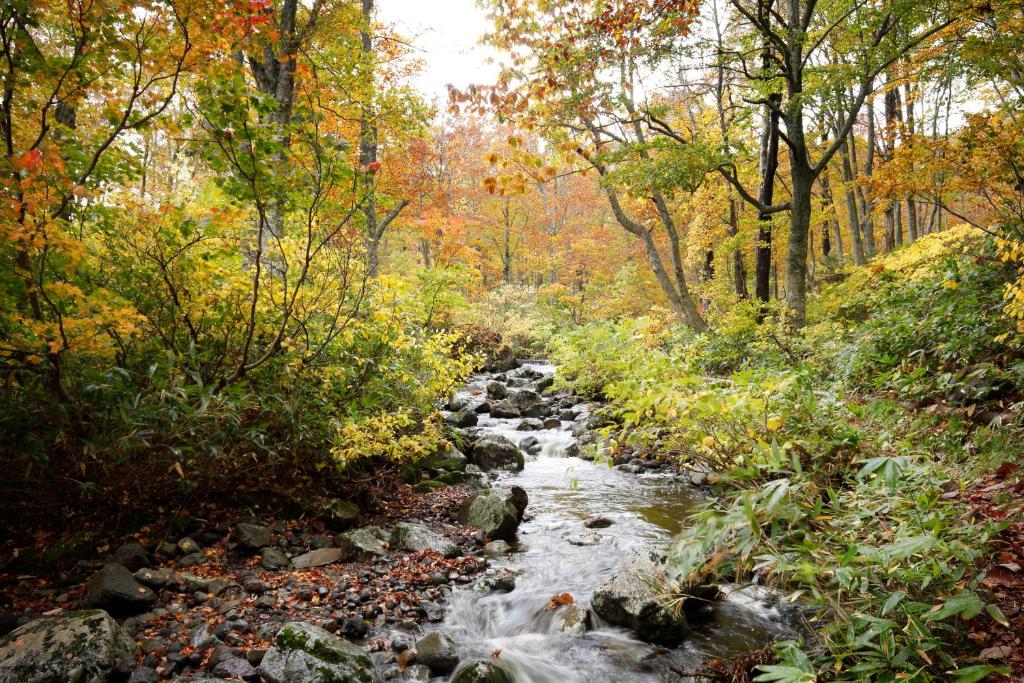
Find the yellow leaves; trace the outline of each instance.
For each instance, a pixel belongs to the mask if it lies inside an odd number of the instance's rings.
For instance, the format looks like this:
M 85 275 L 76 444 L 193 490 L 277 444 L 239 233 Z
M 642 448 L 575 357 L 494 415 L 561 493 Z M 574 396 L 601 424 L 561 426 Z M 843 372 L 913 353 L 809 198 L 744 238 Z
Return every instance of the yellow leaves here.
M 772 416 L 767 419 L 766 424 L 767 429 L 772 432 L 776 432 L 783 424 L 783 419 L 779 416 Z
M 959 286 L 959 283 L 955 280 L 946 279 L 940 284 L 944 288 L 952 290 L 956 290 Z

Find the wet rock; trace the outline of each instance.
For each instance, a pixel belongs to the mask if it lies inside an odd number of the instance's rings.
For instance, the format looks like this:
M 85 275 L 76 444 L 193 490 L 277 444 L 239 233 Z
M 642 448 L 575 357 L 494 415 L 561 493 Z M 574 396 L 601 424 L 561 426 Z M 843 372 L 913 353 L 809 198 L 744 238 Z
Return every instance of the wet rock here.
M 59 617 L 44 618 L 29 622 L 0 639 L 0 683 L 106 683 L 123 660 L 134 661 L 135 645 L 130 635 L 108 614 L 101 610 L 84 610 L 69 613 Z
M 390 538 L 391 546 L 412 552 L 433 551 L 447 558 L 453 558 L 461 555 L 461 551 L 456 544 L 424 526 L 410 523 L 400 522 L 393 527 Z
M 476 580 L 472 585 L 472 589 L 476 591 L 505 593 L 513 591 L 516 586 L 516 576 L 511 572 L 507 570 L 502 570 L 488 574 Z
M 485 362 L 484 369 L 488 372 L 506 372 L 518 368 L 521 363 L 516 359 L 512 350 L 506 347 L 497 352 Z
M 271 544 L 271 533 L 269 528 L 261 525 L 249 523 L 240 523 L 236 525 L 234 537 L 238 544 L 244 548 L 252 550 L 259 550 Z
M 505 540 L 495 540 L 486 544 L 483 549 L 484 554 L 492 557 L 496 557 L 506 555 L 511 552 L 511 546 Z
M 561 420 L 556 417 L 548 417 L 543 420 L 543 427 L 546 429 L 557 429 L 561 427 Z
M 328 565 L 347 559 L 347 553 L 345 549 L 339 548 L 321 548 L 303 554 L 293 558 L 292 563 L 295 569 L 303 569 Z
M 266 653 L 259 667 L 259 672 L 268 683 L 333 683 L 339 681 L 354 683 L 375 683 L 380 680 L 375 672 L 371 659 L 361 648 L 318 627 L 303 622 L 291 622 L 282 627 L 275 637 L 274 644 Z
M 459 657 L 453 640 L 445 634 L 435 631 L 416 642 L 416 661 L 430 668 L 436 675 L 445 675 L 451 673 L 459 662 Z
M 512 683 L 512 678 L 502 670 L 489 661 L 476 661 L 464 665 L 457 671 L 452 679 L 451 683 Z
M 599 544 L 601 540 L 601 536 L 595 532 L 591 531 L 588 531 L 583 533 L 570 536 L 567 540 L 571 545 L 580 546 L 591 546 Z
M 149 555 L 143 546 L 137 543 L 127 543 L 118 547 L 111 556 L 110 563 L 121 565 L 132 571 L 138 570 L 146 566 L 149 562 Z
M 425 480 L 420 482 L 414 487 L 417 492 L 429 492 L 447 487 L 449 484 L 443 481 L 437 480 Z
M 492 408 L 492 403 L 488 400 L 482 402 L 475 406 L 474 411 L 477 415 L 488 413 L 490 413 Z
M 506 399 L 492 403 L 490 413 L 493 418 L 516 418 L 522 415 L 520 410 L 510 399 Z
M 522 452 L 513 443 L 503 436 L 499 435 L 486 435 L 478 440 L 474 445 L 472 452 L 473 462 L 485 470 L 494 469 L 502 469 L 518 471 L 523 469 L 525 462 Z
M 446 421 L 458 427 L 472 427 L 478 425 L 478 418 L 476 412 L 468 408 L 455 413 L 444 416 Z
M 562 632 L 573 635 L 581 635 L 587 631 L 590 627 L 590 616 L 589 611 L 577 604 L 573 603 L 565 606 L 561 611 L 559 616 Z
M 257 681 L 261 675 L 247 660 L 236 657 L 219 662 L 213 669 L 213 673 L 216 677 L 221 678 L 240 679 L 246 681 Z
M 606 528 L 611 526 L 614 524 L 614 520 L 604 516 L 596 515 L 585 520 L 583 524 L 586 528 L 595 529 Z
M 661 598 L 663 592 L 659 585 L 664 575 L 665 550 L 651 546 L 645 546 L 633 550 L 625 557 L 621 566 L 613 578 L 601 585 L 592 595 L 591 604 L 595 613 L 609 623 L 627 627 L 635 631 L 641 639 L 667 646 L 677 646 L 689 630 L 685 616 L 667 608 Z
M 526 415 L 531 409 L 544 403 L 544 399 L 536 391 L 526 388 L 520 388 L 510 394 L 507 400 L 511 402 L 522 414 Z
M 150 589 L 139 583 L 125 567 L 115 564 L 106 564 L 85 583 L 85 593 L 84 606 L 103 609 L 118 615 L 133 614 L 144 611 L 157 600 L 157 595 Z
M 570 422 L 575 420 L 579 414 L 577 410 L 571 409 L 565 409 L 560 412 L 558 416 L 560 421 L 566 421 Z
M 401 676 L 401 681 L 408 683 L 427 683 L 433 677 L 429 667 L 421 664 L 415 664 L 405 669 Z
M 435 623 L 443 621 L 445 614 L 445 608 L 438 603 L 431 601 L 425 600 L 420 602 L 420 607 L 424 612 L 427 619 L 430 623 Z
M 262 549 L 261 558 L 261 565 L 266 569 L 281 569 L 291 567 L 291 561 L 281 549 L 276 547 L 267 547 Z
M 516 431 L 536 431 L 544 429 L 544 424 L 539 418 L 528 418 L 519 422 L 516 427 Z
M 491 381 L 486 384 L 486 392 L 488 397 L 492 399 L 504 399 L 507 395 L 507 386 L 501 382 L 494 380 Z
M 343 557 L 346 561 L 355 560 L 368 560 L 386 553 L 387 549 L 386 544 L 389 539 L 389 534 L 378 526 L 366 526 L 339 534 L 334 542 L 344 551 Z
M 489 539 L 510 541 L 514 539 L 519 524 L 526 506 L 526 492 L 518 486 L 510 488 L 496 488 L 482 492 L 465 501 L 459 513 L 460 521 L 465 525 L 480 528 Z
M 539 440 L 536 436 L 529 436 L 519 441 L 518 445 L 520 449 L 530 454 L 534 454 L 538 452 L 543 448 Z

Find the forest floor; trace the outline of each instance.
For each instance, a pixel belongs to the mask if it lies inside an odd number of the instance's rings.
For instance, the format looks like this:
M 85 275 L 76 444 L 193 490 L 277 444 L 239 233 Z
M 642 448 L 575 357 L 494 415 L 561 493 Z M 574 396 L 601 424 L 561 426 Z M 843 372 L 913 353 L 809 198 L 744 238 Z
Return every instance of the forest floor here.
M 1013 681 L 1024 680 L 1024 520 L 1024 475 L 1014 463 L 1006 462 L 988 477 L 977 481 L 965 491 L 953 493 L 969 506 L 969 514 L 982 519 L 989 519 L 1006 525 L 993 544 L 993 554 L 984 566 L 978 568 L 986 573 L 980 585 L 991 592 L 997 606 L 1009 623 L 1008 628 L 991 628 L 993 622 L 987 618 L 972 619 L 967 637 L 980 649 L 977 656 L 978 664 L 999 661 L 1011 667 Z
M 331 546 L 333 536 L 318 519 L 253 518 L 238 511 L 213 508 L 197 511 L 189 537 L 202 544 L 200 562 L 161 554 L 159 548 L 175 538 L 157 540 L 147 536 L 148 528 L 120 541 L 158 549 L 127 563 L 137 576 L 149 569 L 159 580 L 149 582 L 157 596 L 143 617 L 129 617 L 124 624 L 139 645 L 139 656 L 126 673 L 140 666 L 160 678 L 211 670 L 239 650 L 246 653 L 249 666 L 256 666 L 282 624 L 293 621 L 309 622 L 350 637 L 364 637 L 371 626 L 409 632 L 412 639 L 417 624 L 442 620 L 445 599 L 452 587 L 475 581 L 488 564 L 486 559 L 472 556 L 480 549 L 473 529 L 460 526 L 456 519 L 458 508 L 471 492 L 467 487 L 457 486 L 421 493 L 403 484 L 392 500 L 382 501 L 379 513 L 361 515 L 356 526 L 376 525 L 386 529 L 398 521 L 422 523 L 459 546 L 463 556 L 449 560 L 434 551 L 406 552 L 389 548 L 385 554 L 370 560 L 332 564 L 304 569 L 267 569 L 262 563 L 259 549 L 243 549 L 230 538 L 235 521 L 245 521 L 269 528 L 277 545 L 310 550 Z M 83 578 L 102 567 L 107 558 L 100 552 L 95 560 L 78 561 L 73 571 L 51 576 L 0 573 L 0 611 L 6 613 L 6 631 L 17 624 L 14 615 L 51 616 L 76 609 L 86 594 Z M 202 647 L 213 635 L 231 647 Z M 391 642 L 371 642 L 370 651 L 389 649 Z M 204 519 L 232 520 L 212 525 Z

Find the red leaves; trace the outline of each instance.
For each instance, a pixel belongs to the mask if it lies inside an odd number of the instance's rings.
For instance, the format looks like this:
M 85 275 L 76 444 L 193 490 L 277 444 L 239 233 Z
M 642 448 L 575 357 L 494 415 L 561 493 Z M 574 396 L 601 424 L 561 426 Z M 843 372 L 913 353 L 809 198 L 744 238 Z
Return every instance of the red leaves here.
M 367 170 L 372 173 L 378 172 L 381 168 L 381 163 L 378 161 L 373 161 L 367 164 Z

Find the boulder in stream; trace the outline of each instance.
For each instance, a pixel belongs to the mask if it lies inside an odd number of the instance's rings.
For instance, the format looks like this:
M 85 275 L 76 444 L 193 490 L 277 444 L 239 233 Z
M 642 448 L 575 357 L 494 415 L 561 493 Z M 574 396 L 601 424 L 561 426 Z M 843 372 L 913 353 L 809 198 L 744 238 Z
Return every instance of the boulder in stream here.
M 628 553 L 617 573 L 595 591 L 591 599 L 592 608 L 597 615 L 609 623 L 630 628 L 643 640 L 667 646 L 676 646 L 682 641 L 689 629 L 685 616 L 666 607 L 663 600 L 663 590 L 661 586 L 664 575 L 665 550 L 652 546 L 643 546 Z
M 493 434 L 483 436 L 473 445 L 472 456 L 473 462 L 485 470 L 492 469 L 502 469 L 518 471 L 523 469 L 525 462 L 524 456 L 517 446 L 504 436 Z
M 445 675 L 451 673 L 459 663 L 459 656 L 454 641 L 444 633 L 434 632 L 422 638 L 416 644 L 416 661 L 427 666 L 437 675 Z
M 480 528 L 488 539 L 510 541 L 514 539 L 519 524 L 528 501 L 527 495 L 524 489 L 515 486 L 510 488 L 495 488 L 484 491 L 466 500 L 461 507 L 459 514 L 460 521 L 466 525 Z
M 39 619 L 24 625 L 0 639 L 0 683 L 64 683 L 70 681 L 78 683 L 105 683 L 122 660 L 135 658 L 135 644 L 130 635 L 108 614 L 101 610 L 82 610 L 68 613 L 62 616 Z
M 493 418 L 516 418 L 522 416 L 519 408 L 509 399 L 492 402 L 490 413 Z
M 451 683 L 512 683 L 512 678 L 500 668 L 488 661 L 482 660 L 468 663 L 459 668 L 452 679 Z
M 373 664 L 367 653 L 352 643 L 311 624 L 300 622 L 292 622 L 283 626 L 275 637 L 274 644 L 266 653 L 259 667 L 259 671 L 267 683 L 333 683 L 340 680 L 349 683 L 378 683 L 380 679 L 375 672 Z
M 150 589 L 139 583 L 127 568 L 116 564 L 107 564 L 88 579 L 85 585 L 85 593 L 84 606 L 103 609 L 118 615 L 135 614 L 144 611 L 157 600 L 157 595 Z
M 496 380 L 489 381 L 486 386 L 486 392 L 488 397 L 494 399 L 502 399 L 506 397 L 507 393 L 507 388 L 505 384 Z

